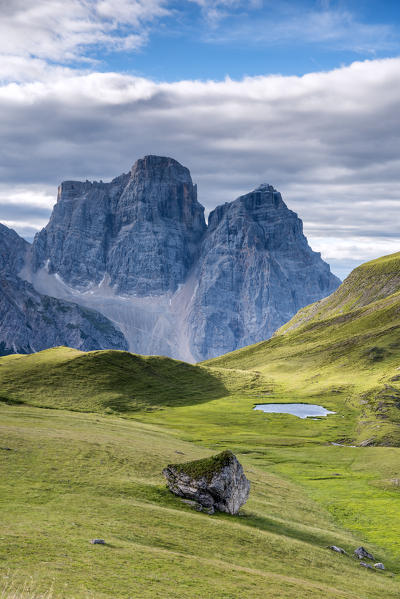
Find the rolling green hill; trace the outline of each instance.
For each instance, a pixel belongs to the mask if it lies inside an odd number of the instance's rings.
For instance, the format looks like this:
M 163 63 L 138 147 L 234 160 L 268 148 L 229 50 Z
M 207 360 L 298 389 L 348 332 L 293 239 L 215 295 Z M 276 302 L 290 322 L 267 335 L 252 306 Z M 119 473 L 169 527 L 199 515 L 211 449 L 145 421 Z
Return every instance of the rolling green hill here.
M 210 367 L 257 371 L 268 378 L 276 390 L 298 401 L 317 402 L 323 399 L 331 405 L 335 403 L 335 397 L 339 395 L 344 398 L 347 406 L 357 411 L 358 417 L 348 439 L 353 442 L 374 445 L 400 445 L 400 252 L 362 265 L 354 270 L 334 294 L 323 300 L 301 310 L 269 340 L 204 363 Z
M 332 296 L 301 311 L 271 339 L 197 366 L 166 358 L 137 356 L 126 352 L 102 351 L 84 353 L 67 348 L 56 348 L 32 355 L 0 357 L 0 573 L 4 576 L 0 599 L 61 599 L 110 598 L 248 599 L 330 599 L 394 599 L 400 596 L 400 521 L 398 517 L 400 478 L 400 253 L 365 264 L 354 271 Z M 224 449 L 233 450 L 243 464 L 252 485 L 250 498 L 239 517 L 196 513 L 167 491 L 160 471 L 169 463 L 207 457 Z M 287 414 L 267 414 L 252 410 L 256 402 L 319 403 L 336 413 L 325 418 L 303 420 Z M 340 545 L 350 553 L 362 543 L 386 564 L 387 572 L 365 570 L 354 558 L 333 553 L 326 545 Z M 91 545 L 89 540 L 97 537 L 106 539 L 106 546 Z
M 221 380 L 205 368 L 165 357 L 136 355 L 128 352 L 113 350 L 104 350 L 84 352 L 65 347 L 58 347 L 33 354 L 24 354 L 7 356 L 0 359 L 0 401 L 8 403 L 25 403 L 42 407 L 57 408 L 89 412 L 117 412 L 122 413 L 171 405 L 184 405 L 226 395 L 227 391 Z

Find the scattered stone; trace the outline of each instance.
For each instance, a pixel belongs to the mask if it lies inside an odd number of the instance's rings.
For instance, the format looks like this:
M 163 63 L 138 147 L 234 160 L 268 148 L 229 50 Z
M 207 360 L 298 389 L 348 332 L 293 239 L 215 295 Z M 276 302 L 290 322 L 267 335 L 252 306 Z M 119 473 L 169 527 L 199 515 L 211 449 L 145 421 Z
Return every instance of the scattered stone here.
M 104 539 L 93 539 L 89 542 L 92 544 L 99 544 L 104 545 L 106 544 Z
M 383 563 L 379 562 L 374 564 L 374 568 L 382 570 L 385 570 L 385 567 Z
M 373 555 L 368 552 L 365 548 L 361 546 L 354 551 L 355 555 L 360 559 L 367 559 L 374 560 L 374 559 Z
M 337 552 L 341 554 L 348 555 L 346 551 L 338 546 L 333 545 L 331 546 L 327 547 L 333 551 Z
M 205 512 L 211 514 L 215 511 L 221 511 L 236 515 L 241 507 L 248 499 L 250 488 L 250 484 L 244 473 L 243 469 L 236 457 L 231 451 L 225 451 L 212 457 L 185 463 L 168 465 L 162 472 L 167 480 L 169 489 L 176 495 L 197 502 Z
M 8 447 L 1 447 L 0 449 L 6 451 L 12 451 L 12 449 Z
M 369 569 L 373 569 L 373 567 L 371 565 L 364 562 L 360 562 L 360 566 L 362 566 Z
M 175 452 L 176 454 L 185 455 L 184 452 L 176 450 Z
M 375 438 L 371 438 L 363 441 L 359 443 L 359 447 L 366 447 L 374 445 L 375 441 Z

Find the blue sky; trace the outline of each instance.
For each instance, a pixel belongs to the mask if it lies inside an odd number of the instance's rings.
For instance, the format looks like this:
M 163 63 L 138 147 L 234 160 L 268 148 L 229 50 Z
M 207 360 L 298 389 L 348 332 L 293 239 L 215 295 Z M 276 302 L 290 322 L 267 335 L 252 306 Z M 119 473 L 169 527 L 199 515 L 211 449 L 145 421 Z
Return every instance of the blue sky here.
M 268 0 L 185 0 L 181 2 L 162 0 L 0 0 L 0 220 L 28 239 L 48 221 L 59 182 L 66 179 L 109 179 L 129 169 L 135 160 L 149 153 L 172 156 L 189 168 L 199 190 L 199 199 L 208 210 L 268 182 L 280 190 L 288 206 L 301 216 L 310 245 L 323 256 L 343 278 L 356 264 L 400 249 L 400 3 L 395 1 L 309 0 L 273 2 Z
M 178 81 L 182 79 L 221 79 L 227 76 L 235 78 L 276 73 L 287 75 L 300 75 L 318 70 L 327 70 L 365 58 L 376 58 L 392 56 L 400 51 L 400 3 L 393 0 L 337 1 L 306 0 L 274 2 L 260 0 L 259 2 L 177 2 L 165 3 L 167 14 L 148 26 L 148 39 L 139 50 L 123 52 L 110 52 L 100 48 L 90 54 L 102 61 L 101 70 L 114 70 L 153 78 L 157 80 Z M 122 27 L 121 36 L 127 32 Z

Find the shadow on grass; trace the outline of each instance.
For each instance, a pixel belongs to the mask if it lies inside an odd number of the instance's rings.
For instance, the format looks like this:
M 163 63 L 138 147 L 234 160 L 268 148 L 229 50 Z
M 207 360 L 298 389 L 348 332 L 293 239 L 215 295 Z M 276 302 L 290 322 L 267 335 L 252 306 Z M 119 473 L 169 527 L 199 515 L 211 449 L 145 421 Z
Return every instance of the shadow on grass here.
M 1 400 L 10 403 L 24 403 L 38 407 L 52 407 L 87 412 L 124 413 L 168 407 L 184 406 L 205 402 L 228 395 L 228 391 L 223 382 L 213 373 L 203 367 L 160 356 L 141 356 L 127 352 L 106 350 L 73 355 L 66 353 L 66 348 L 55 348 L 46 352 L 20 357 L 18 361 L 4 362 L 0 375 L 0 381 L 6 398 Z
M 319 533 L 304 529 L 299 529 L 292 525 L 266 517 L 260 516 L 250 513 L 243 512 L 241 515 L 236 517 L 238 522 L 242 525 L 254 528 L 285 537 L 289 537 L 296 540 L 324 547 L 332 543 L 333 532 L 326 532 L 321 530 Z

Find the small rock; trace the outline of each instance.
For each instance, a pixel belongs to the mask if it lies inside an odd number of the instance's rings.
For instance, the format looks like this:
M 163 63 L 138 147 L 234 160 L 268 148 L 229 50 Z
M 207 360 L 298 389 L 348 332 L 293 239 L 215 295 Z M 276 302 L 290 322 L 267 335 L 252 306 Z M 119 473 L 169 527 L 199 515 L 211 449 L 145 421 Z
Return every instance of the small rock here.
M 367 559 L 374 560 L 374 559 L 373 555 L 368 552 L 365 548 L 361 546 L 354 551 L 355 555 L 360 559 L 366 558 Z
M 184 452 L 176 450 L 175 451 L 176 454 L 185 455 Z
M 347 552 L 343 549 L 337 546 L 334 545 L 327 547 L 333 551 L 337 552 L 341 554 L 347 555 Z
M 104 539 L 93 539 L 89 542 L 92 544 L 99 544 L 104 545 L 106 544 Z
M 362 566 L 369 569 L 373 569 L 373 567 L 371 565 L 364 562 L 360 562 L 360 566 Z
M 385 570 L 385 567 L 383 563 L 379 562 L 377 563 L 375 563 L 374 566 L 376 569 Z
M 1 447 L 0 449 L 6 451 L 12 451 L 12 449 L 8 447 Z
M 363 441 L 359 443 L 359 447 L 367 447 L 373 445 L 375 441 L 375 438 L 371 438 Z

